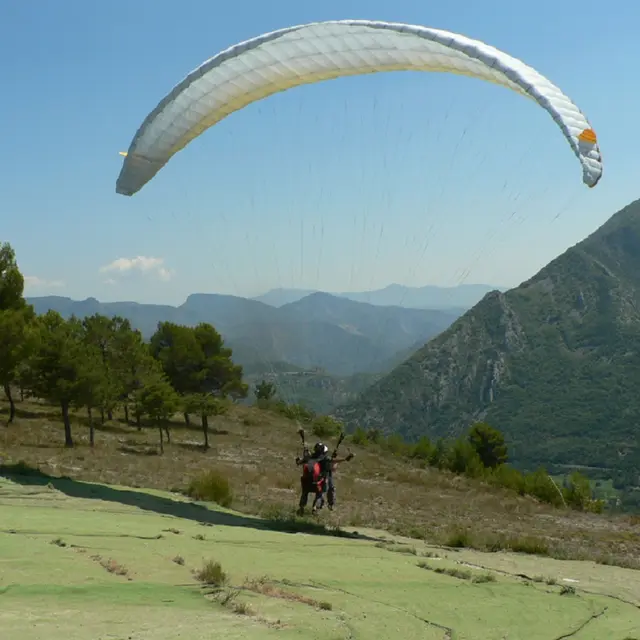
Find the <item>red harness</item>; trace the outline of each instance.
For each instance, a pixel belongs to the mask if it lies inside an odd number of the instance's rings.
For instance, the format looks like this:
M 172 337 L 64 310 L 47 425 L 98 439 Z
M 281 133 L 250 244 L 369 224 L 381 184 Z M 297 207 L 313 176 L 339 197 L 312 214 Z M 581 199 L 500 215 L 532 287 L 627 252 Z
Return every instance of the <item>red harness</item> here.
M 304 485 L 308 487 L 312 491 L 319 492 L 323 491 L 325 479 L 321 473 L 321 468 L 320 463 L 314 460 L 311 460 L 303 464 L 302 478 Z

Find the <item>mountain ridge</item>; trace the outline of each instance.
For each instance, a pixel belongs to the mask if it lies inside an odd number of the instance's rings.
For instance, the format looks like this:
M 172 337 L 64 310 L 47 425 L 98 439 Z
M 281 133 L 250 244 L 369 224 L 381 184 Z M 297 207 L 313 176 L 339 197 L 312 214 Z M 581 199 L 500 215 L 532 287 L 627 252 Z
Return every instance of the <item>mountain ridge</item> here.
M 376 306 L 318 292 L 277 308 L 256 300 L 222 294 L 191 293 L 180 306 L 145 304 L 127 301 L 102 303 L 93 297 L 80 301 L 61 296 L 27 297 L 39 315 L 52 308 L 67 317 L 73 314 L 80 317 L 100 313 L 108 316 L 119 315 L 127 318 L 148 340 L 161 320 L 192 326 L 204 321 L 213 324 L 234 351 L 236 361 L 248 367 L 259 363 L 284 361 L 303 368 L 321 368 L 332 374 L 343 376 L 363 372 L 374 372 L 386 368 L 397 352 L 429 339 L 448 326 L 461 312 L 454 310 L 447 311 Z
M 251 299 L 261 301 L 272 306 L 279 307 L 289 303 L 294 302 L 313 293 L 327 293 L 336 297 L 346 298 L 358 302 L 363 302 L 379 306 L 400 306 L 406 308 L 429 309 L 440 310 L 469 308 L 479 301 L 486 293 L 494 289 L 503 290 L 506 288 L 483 284 L 463 284 L 451 287 L 445 287 L 434 285 L 428 285 L 413 287 L 392 283 L 382 288 L 370 291 L 338 292 L 324 292 L 312 289 L 278 288 L 272 289 Z
M 630 471 L 640 465 L 640 449 L 634 423 L 640 420 L 640 403 L 635 397 L 640 378 L 640 199 L 619 211 L 589 236 L 572 246 L 521 285 L 506 292 L 493 291 L 396 368 L 363 391 L 354 401 L 336 408 L 335 414 L 350 426 L 377 427 L 415 439 L 425 434 L 433 438 L 461 433 L 472 421 L 485 419 L 507 434 L 513 459 L 522 466 L 531 467 L 540 464 L 581 464 L 606 469 L 622 467 Z

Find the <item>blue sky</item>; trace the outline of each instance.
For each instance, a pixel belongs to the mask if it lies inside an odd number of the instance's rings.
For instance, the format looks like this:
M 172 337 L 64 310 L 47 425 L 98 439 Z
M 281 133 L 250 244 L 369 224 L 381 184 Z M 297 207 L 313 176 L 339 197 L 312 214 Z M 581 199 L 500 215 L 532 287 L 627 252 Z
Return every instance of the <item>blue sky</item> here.
M 212 2 L 208 0 L 62 0 L 50 3 L 21 0 L 0 0 L 0 50 L 3 86 L 0 156 L 2 177 L 0 241 L 11 241 L 28 282 L 27 293 L 179 304 L 192 291 L 255 295 L 273 287 L 302 287 L 336 291 L 378 288 L 393 282 L 411 285 L 483 282 L 503 286 L 516 285 L 590 233 L 617 210 L 640 195 L 636 121 L 640 100 L 637 78 L 637 32 L 640 4 L 632 1 L 554 0 L 520 3 L 509 0 L 449 0 L 445 2 L 360 0 Z M 122 157 L 142 119 L 185 74 L 225 47 L 264 32 L 293 24 L 343 18 L 402 21 L 452 30 L 485 41 L 529 63 L 557 84 L 583 109 L 599 135 L 605 166 L 601 183 L 591 191 L 582 184 L 580 166 L 554 123 L 542 109 L 506 89 L 471 79 L 440 74 L 392 73 L 345 79 L 297 88 L 256 103 L 220 122 L 181 152 L 140 192 L 130 199 L 114 193 Z

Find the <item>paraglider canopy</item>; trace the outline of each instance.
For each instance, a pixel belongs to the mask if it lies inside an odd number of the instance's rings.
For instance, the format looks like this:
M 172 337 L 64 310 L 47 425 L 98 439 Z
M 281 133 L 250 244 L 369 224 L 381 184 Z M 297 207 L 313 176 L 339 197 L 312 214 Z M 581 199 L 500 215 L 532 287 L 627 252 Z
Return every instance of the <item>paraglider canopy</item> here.
M 489 45 L 456 33 L 416 25 L 358 20 L 342 20 L 299 25 L 264 34 L 233 46 L 212 57 L 186 76 L 147 116 L 135 135 L 127 152 L 116 186 L 117 193 L 130 196 L 140 190 L 172 157 L 192 140 L 230 114 L 260 99 L 297 86 L 345 76 L 399 70 L 415 70 L 461 74 L 502 85 L 531 99 L 548 112 L 562 132 L 582 166 L 584 183 L 591 188 L 597 184 L 602 174 L 602 162 L 596 135 L 583 113 L 561 90 L 538 72 L 521 61 Z

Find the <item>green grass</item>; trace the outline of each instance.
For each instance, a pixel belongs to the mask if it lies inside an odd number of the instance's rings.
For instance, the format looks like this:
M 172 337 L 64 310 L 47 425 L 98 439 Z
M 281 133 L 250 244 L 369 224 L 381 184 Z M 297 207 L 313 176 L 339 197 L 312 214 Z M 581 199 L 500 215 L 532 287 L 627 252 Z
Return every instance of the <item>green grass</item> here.
M 377 528 L 423 541 L 456 547 L 492 551 L 509 550 L 568 559 L 586 559 L 628 567 L 640 567 L 640 541 L 635 530 L 637 525 L 630 516 L 601 516 L 558 509 L 501 487 L 430 468 L 420 468 L 420 462 L 395 456 L 377 446 L 362 447 L 349 443 L 356 456 L 355 462 L 341 465 L 337 474 L 338 510 L 321 513 L 319 519 L 299 518 L 295 515 L 299 471 L 292 462 L 300 450 L 294 422 L 271 410 L 233 405 L 225 415 L 219 416 L 211 430 L 212 449 L 202 450 L 200 426 L 195 421 L 187 427 L 179 415 L 171 422 L 172 442 L 161 455 L 146 455 L 151 451 L 158 454 L 156 431 L 128 426 L 117 413 L 112 421 L 96 425 L 96 443 L 93 449 L 88 446 L 86 417 L 81 413 L 71 416 L 77 447 L 64 449 L 58 409 L 30 399 L 19 403 L 17 423 L 0 432 L 0 448 L 4 462 L 0 466 L 0 475 L 29 478 L 29 482 L 73 487 L 80 492 L 98 491 L 95 486 L 78 483 L 71 485 L 72 479 L 173 491 L 205 503 L 214 503 L 243 512 L 247 518 L 260 514 L 265 526 L 278 531 L 349 536 L 349 529 Z M 147 498 L 128 489 L 126 494 L 131 501 L 147 502 Z M 107 499 L 113 498 L 113 490 L 101 489 Z
M 621 639 L 640 635 L 638 609 L 615 598 L 640 602 L 640 587 L 627 569 L 501 553 L 483 553 L 465 548 L 426 560 L 434 571 L 417 571 L 413 547 L 418 558 L 434 554 L 433 547 L 394 538 L 371 540 L 272 530 L 266 523 L 228 510 L 191 504 L 181 495 L 67 481 L 33 484 L 0 479 L 0 598 L 0 638 L 71 640 L 101 637 L 172 640 L 181 636 L 201 640 L 213 637 L 260 639 L 265 638 L 352 637 L 442 640 L 448 628 L 457 640 L 516 638 L 548 640 L 550 627 L 557 636 L 573 631 L 594 613 L 609 608 L 580 632 L 581 640 Z M 526 584 L 516 573 L 539 575 L 576 578 L 575 593 L 560 597 L 561 587 L 541 582 Z

